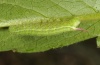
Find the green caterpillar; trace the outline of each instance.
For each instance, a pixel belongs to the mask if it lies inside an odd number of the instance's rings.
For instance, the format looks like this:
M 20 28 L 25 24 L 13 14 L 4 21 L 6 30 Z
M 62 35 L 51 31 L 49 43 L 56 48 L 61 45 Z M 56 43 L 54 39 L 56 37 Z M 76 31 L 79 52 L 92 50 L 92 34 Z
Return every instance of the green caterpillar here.
M 60 19 L 53 18 L 49 19 L 51 18 L 44 18 L 43 20 L 43 17 L 40 21 L 40 19 L 36 21 L 38 22 L 30 22 L 33 20 L 30 20 L 28 24 L 28 21 L 27 23 L 23 23 L 19 25 L 10 26 L 9 30 L 12 32 L 25 35 L 33 35 L 44 36 L 58 34 L 64 32 L 71 31 L 75 30 L 78 25 L 79 25 L 80 21 L 76 18 L 74 18 L 68 21 Z
M 75 28 L 79 25 L 80 21 L 76 18 L 74 18 L 70 20 L 58 18 L 42 18 L 40 19 L 32 20 L 32 19 L 22 23 L 22 22 L 19 24 L 10 26 L 9 29 L 11 32 L 20 34 L 25 35 L 35 35 L 42 36 L 53 35 L 65 32 L 70 31 L 72 31 L 78 28 Z

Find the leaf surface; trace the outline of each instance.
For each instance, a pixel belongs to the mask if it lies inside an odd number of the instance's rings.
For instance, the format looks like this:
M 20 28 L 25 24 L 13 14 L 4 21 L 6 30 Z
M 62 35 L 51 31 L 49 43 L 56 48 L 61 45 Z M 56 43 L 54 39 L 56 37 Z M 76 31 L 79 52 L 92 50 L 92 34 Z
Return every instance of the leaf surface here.
M 99 23 L 100 25 L 100 20 L 99 15 L 96 15 L 100 11 L 100 6 L 99 2 L 100 0 L 67 0 L 0 0 L 0 27 L 1 27 L 5 24 L 1 24 L 4 23 L 8 25 L 2 28 L 0 28 L 0 51 L 12 50 L 15 49 L 19 52 L 36 52 L 45 51 L 54 48 L 62 47 L 63 46 L 70 45 L 70 44 L 85 40 L 86 39 L 94 37 L 99 36 L 100 32 L 100 28 Z M 72 31 L 66 32 L 59 34 L 49 36 L 45 36 L 29 35 L 25 35 L 15 34 L 10 31 L 10 27 L 14 28 L 12 27 L 13 23 L 17 22 L 18 26 L 20 22 L 18 21 L 23 19 L 26 20 L 36 18 L 47 18 L 54 17 L 52 18 L 59 17 L 61 18 L 66 17 L 66 19 L 69 19 L 69 17 L 76 17 L 78 16 L 82 16 L 82 18 L 79 17 L 79 18 L 81 22 L 78 28 L 81 28 L 87 30 L 87 32 L 85 31 Z M 86 19 L 87 17 L 83 15 L 85 15 L 89 14 L 88 19 Z M 12 25 L 9 25 L 8 26 L 9 21 L 11 21 L 10 24 L 12 23 Z M 92 14 L 96 14 L 94 15 L 96 16 L 90 16 Z M 36 21 L 35 21 L 36 23 L 38 22 Z M 57 24 L 59 24 L 58 22 Z M 85 20 L 82 20 L 83 19 Z M 26 27 L 27 29 L 27 26 Z

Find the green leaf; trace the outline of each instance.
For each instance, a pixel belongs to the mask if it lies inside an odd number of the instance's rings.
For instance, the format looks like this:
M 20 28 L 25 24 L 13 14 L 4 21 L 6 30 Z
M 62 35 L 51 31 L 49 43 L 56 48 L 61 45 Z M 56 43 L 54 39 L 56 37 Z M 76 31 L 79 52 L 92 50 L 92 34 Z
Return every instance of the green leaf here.
M 0 40 L 0 51 L 12 50 L 15 49 L 19 52 L 36 52 L 45 51 L 54 48 L 62 47 L 63 46 L 70 45 L 70 44 L 85 40 L 86 39 L 91 38 L 97 36 L 99 36 L 100 28 L 99 23 L 100 25 L 100 12 L 99 14 L 100 9 L 99 0 L 64 0 L 0 0 Z M 28 31 L 28 33 L 23 35 L 23 33 L 19 34 L 15 33 L 12 32 L 14 31 L 21 30 L 25 29 L 23 27 L 30 29 L 28 28 L 32 27 L 31 28 L 35 26 L 35 27 L 39 27 L 39 24 L 34 25 L 29 22 L 27 23 L 27 20 L 31 20 L 39 18 L 44 18 L 43 22 L 45 22 L 45 19 L 48 18 L 65 18 L 65 20 L 68 19 L 68 23 L 71 19 L 70 18 L 74 19 L 72 18 L 74 17 L 78 18 L 81 22 L 78 28 L 81 28 L 86 30 L 88 31 L 81 31 L 75 30 L 77 31 L 72 31 L 66 32 L 68 31 L 59 34 L 47 36 L 43 36 L 33 35 L 29 34 L 30 31 Z M 56 22 L 57 24 L 58 25 L 62 22 L 58 23 L 57 22 L 58 21 L 52 21 L 54 22 L 51 24 L 56 25 L 53 23 Z M 24 26 L 20 24 L 20 20 L 24 25 Z M 38 23 L 38 21 L 33 21 L 36 23 Z M 47 26 L 53 26 L 51 25 L 47 24 L 49 25 Z M 24 22 L 22 21 L 23 19 L 24 21 Z M 72 24 L 71 28 L 73 26 Z M 32 24 L 30 25 L 27 24 Z M 44 27 L 46 26 L 45 24 Z M 27 32 L 27 31 L 23 31 L 26 32 Z M 50 22 L 49 20 L 48 22 Z M 73 22 L 72 20 L 71 22 Z

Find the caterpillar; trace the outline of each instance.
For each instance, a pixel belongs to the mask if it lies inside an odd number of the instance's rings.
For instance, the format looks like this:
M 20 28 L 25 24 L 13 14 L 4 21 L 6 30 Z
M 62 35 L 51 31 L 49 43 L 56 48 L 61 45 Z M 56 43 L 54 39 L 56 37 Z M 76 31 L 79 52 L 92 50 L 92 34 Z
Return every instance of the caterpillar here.
M 52 35 L 59 34 L 65 32 L 76 30 L 78 28 L 76 28 L 80 23 L 79 19 L 77 18 L 68 19 L 64 18 L 39 18 L 37 19 L 36 17 L 35 19 L 23 20 L 19 20 L 19 22 L 15 22 L 7 24 L 7 23 L 4 25 L 2 26 L 7 26 L 8 24 L 9 28 L 9 31 L 13 33 L 24 35 L 32 35 L 43 36 Z

